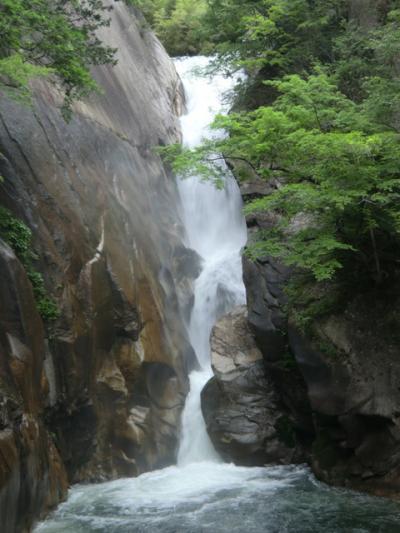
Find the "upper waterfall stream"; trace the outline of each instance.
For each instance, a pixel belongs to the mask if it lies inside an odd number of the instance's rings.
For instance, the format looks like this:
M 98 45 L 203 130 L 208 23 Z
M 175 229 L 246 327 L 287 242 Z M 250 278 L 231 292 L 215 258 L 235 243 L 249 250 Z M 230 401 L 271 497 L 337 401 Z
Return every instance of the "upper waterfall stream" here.
M 284 466 L 260 468 L 245 468 L 223 463 L 215 452 L 206 432 L 200 406 L 201 389 L 211 375 L 209 336 L 217 317 L 245 300 L 240 253 L 246 241 L 246 229 L 241 210 L 241 197 L 235 181 L 228 177 L 224 189 L 219 190 L 195 176 L 178 184 L 183 211 L 182 216 L 187 235 L 187 244 L 202 257 L 202 271 L 194 286 L 195 298 L 189 328 L 189 335 L 201 367 L 190 375 L 190 390 L 182 418 L 182 436 L 177 465 L 130 479 L 124 479 L 96 485 L 76 486 L 70 490 L 69 498 L 49 519 L 38 526 L 38 532 L 103 533 L 243 533 L 309 533 L 370 532 L 395 533 L 400 531 L 399 505 L 388 501 L 328 487 L 318 482 L 305 466 Z M 206 67 L 207 58 L 190 58 L 177 61 L 177 67 L 184 81 L 188 96 L 188 114 L 182 118 L 184 144 L 196 146 L 203 136 L 212 135 L 206 127 L 223 107 L 223 94 L 232 87 L 234 81 L 217 75 L 210 79 L 193 73 L 193 67 Z

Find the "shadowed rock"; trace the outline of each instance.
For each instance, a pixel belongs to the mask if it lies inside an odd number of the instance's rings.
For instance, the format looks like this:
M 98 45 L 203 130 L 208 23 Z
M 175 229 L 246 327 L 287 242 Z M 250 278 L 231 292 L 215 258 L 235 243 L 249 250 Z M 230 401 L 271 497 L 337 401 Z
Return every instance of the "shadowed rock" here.
M 315 322 L 312 336 L 304 337 L 291 324 L 290 331 L 290 342 L 300 369 L 307 384 L 309 401 L 314 412 L 314 422 L 317 434 L 313 447 L 313 469 L 320 478 L 330 483 L 347 486 L 381 495 L 397 496 L 400 486 L 400 431 L 399 416 L 400 394 L 399 386 L 400 378 L 400 345 L 398 308 L 399 302 L 391 291 L 391 299 L 380 296 L 362 296 L 351 303 L 343 314 L 333 315 Z
M 224 316 L 213 329 L 211 340 L 212 354 L 212 365 L 215 376 L 208 382 L 202 392 L 202 408 L 208 431 L 212 441 L 217 450 L 225 460 L 234 462 L 239 465 L 283 464 L 294 462 L 299 460 L 294 427 L 276 393 L 272 382 L 265 370 L 262 354 L 257 347 L 248 325 L 246 307 L 243 306 Z

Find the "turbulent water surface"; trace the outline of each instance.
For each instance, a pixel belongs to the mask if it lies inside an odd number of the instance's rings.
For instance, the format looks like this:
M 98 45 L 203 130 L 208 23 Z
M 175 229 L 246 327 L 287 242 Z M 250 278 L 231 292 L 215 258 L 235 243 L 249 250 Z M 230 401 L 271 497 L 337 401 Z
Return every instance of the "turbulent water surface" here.
M 240 253 L 246 241 L 246 228 L 241 212 L 241 197 L 233 178 L 227 177 L 224 190 L 219 190 L 195 177 L 179 183 L 188 246 L 196 250 L 203 259 L 203 270 L 195 285 L 195 301 L 188 329 L 201 368 L 190 375 L 191 389 L 187 399 L 182 422 L 182 436 L 177 466 L 146 474 L 134 479 L 127 479 L 96 485 L 74 487 L 70 492 L 69 499 L 45 522 L 36 529 L 43 533 L 91 533 L 195 533 L 210 532 L 281 533 L 400 532 L 400 506 L 388 501 L 330 488 L 317 482 L 306 467 L 241 468 L 221 462 L 207 435 L 200 407 L 200 391 L 211 375 L 209 337 L 211 329 L 217 318 L 234 306 L 245 302 Z M 197 145 L 203 136 L 210 136 L 207 125 L 222 106 L 222 96 L 235 82 L 217 75 L 211 79 L 193 74 L 193 68 L 207 66 L 207 58 L 191 58 L 178 61 L 177 67 L 185 83 L 188 95 L 188 113 L 182 120 L 184 142 L 191 147 Z

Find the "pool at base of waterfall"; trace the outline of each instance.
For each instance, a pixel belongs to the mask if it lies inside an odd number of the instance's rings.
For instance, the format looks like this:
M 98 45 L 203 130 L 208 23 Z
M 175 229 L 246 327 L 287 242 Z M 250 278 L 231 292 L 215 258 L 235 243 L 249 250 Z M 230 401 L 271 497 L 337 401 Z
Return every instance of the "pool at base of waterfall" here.
M 69 499 L 45 522 L 37 528 L 36 533 L 206 533 L 244 532 L 249 533 L 398 533 L 400 529 L 400 506 L 393 502 L 327 486 L 317 481 L 306 466 L 284 466 L 265 468 L 244 468 L 226 464 L 206 462 L 192 464 L 185 467 L 173 467 L 143 475 L 135 479 L 125 479 L 98 485 L 76 486 L 71 490 Z

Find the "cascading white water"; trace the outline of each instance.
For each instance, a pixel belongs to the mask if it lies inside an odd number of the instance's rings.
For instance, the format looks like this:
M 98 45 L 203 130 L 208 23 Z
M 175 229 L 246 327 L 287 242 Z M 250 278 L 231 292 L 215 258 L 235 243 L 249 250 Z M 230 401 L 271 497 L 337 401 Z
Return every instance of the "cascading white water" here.
M 183 209 L 182 217 L 188 238 L 187 245 L 193 249 L 201 256 L 203 263 L 202 271 L 194 286 L 194 303 L 189 328 L 189 336 L 201 369 L 190 374 L 190 390 L 182 417 L 182 436 L 178 459 L 178 466 L 201 461 L 217 461 L 218 457 L 209 439 L 201 412 L 200 398 L 201 390 L 212 374 L 210 360 L 210 345 L 209 341 L 211 330 L 219 316 L 234 306 L 245 302 L 245 292 L 242 279 L 241 250 L 246 243 L 247 235 L 245 222 L 241 212 L 241 198 L 239 189 L 234 179 L 228 175 L 223 189 L 217 189 L 214 184 L 202 181 L 197 175 L 179 182 L 179 188 Z M 208 58 L 195 57 L 182 59 L 176 63 L 178 71 L 184 81 L 188 103 L 188 112 L 182 119 L 183 143 L 189 147 L 194 147 L 200 143 L 202 139 L 218 134 L 210 131 L 208 127 L 215 115 L 223 109 L 222 97 L 235 83 L 234 79 L 227 79 L 221 76 L 215 76 L 211 79 L 198 77 L 193 69 L 207 66 Z
M 200 407 L 200 390 L 211 375 L 209 334 L 218 316 L 245 299 L 241 268 L 240 251 L 246 240 L 246 229 L 241 214 L 241 201 L 236 182 L 228 178 L 224 191 L 217 191 L 213 185 L 194 177 L 179 184 L 188 243 L 203 259 L 203 269 L 195 285 L 195 301 L 189 328 L 190 337 L 201 368 L 190 375 L 190 390 L 183 415 L 182 434 L 178 465 L 145 474 L 133 479 L 123 479 L 97 485 L 76 486 L 70 492 L 68 501 L 60 507 L 52 517 L 38 526 L 37 531 L 43 533 L 201 533 L 207 531 L 214 533 L 281 533 L 317 533 L 368 532 L 383 531 L 393 533 L 400 531 L 400 511 L 396 504 L 330 488 L 316 481 L 307 468 L 295 466 L 264 468 L 244 468 L 220 462 L 207 435 Z M 205 136 L 211 135 L 206 126 L 221 108 L 221 96 L 235 82 L 217 75 L 210 80 L 190 74 L 193 66 L 206 66 L 207 58 L 193 58 L 178 61 L 177 66 L 185 83 L 189 99 L 189 112 L 182 120 L 185 143 L 193 147 Z

